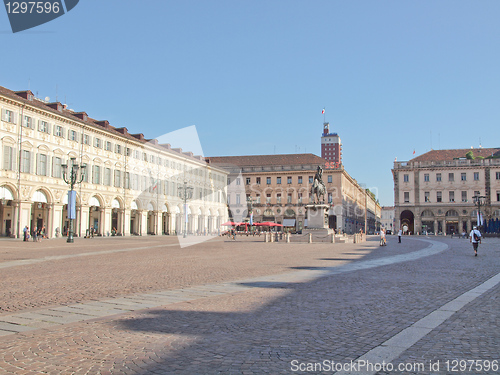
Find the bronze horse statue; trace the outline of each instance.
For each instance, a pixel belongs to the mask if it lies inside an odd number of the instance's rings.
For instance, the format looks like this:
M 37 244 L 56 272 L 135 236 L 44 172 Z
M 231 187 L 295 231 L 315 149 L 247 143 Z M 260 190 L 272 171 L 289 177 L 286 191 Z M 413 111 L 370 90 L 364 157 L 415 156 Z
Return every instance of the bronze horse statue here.
M 321 167 L 322 166 L 318 166 L 317 170 L 312 187 L 311 188 L 311 194 L 313 201 L 313 203 L 319 203 L 321 202 L 320 197 L 322 197 L 322 202 L 324 203 L 324 199 L 326 192 L 326 187 L 322 179 L 322 175 L 323 171 Z M 315 198 L 314 196 L 316 196 L 316 200 Z

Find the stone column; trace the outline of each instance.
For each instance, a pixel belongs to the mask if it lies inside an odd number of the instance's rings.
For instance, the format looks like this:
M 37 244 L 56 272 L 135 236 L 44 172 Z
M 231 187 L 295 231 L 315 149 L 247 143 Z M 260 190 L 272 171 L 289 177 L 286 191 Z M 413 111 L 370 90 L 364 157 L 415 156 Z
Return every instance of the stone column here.
M 23 223 L 19 223 L 19 216 L 18 208 L 20 203 L 16 201 L 12 201 L 12 209 L 13 215 L 11 229 L 11 236 L 17 238 L 22 238 L 23 234 L 24 234 L 22 230 L 24 228 Z M 3 226 L 3 221 L 2 224 Z
M 54 225 L 54 204 L 50 203 L 51 204 L 47 203 L 46 205 L 47 209 L 47 218 L 46 235 L 50 238 L 54 237 L 55 226 Z

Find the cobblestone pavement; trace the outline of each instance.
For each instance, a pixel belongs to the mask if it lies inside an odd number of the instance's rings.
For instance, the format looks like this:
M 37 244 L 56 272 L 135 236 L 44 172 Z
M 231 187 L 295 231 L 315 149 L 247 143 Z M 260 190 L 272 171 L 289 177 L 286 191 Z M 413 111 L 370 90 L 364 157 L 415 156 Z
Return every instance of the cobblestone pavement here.
M 69 248 L 62 240 L 48 241 L 39 244 L 5 241 L 0 242 L 0 318 L 9 314 L 36 313 L 43 308 L 115 298 L 187 288 L 202 291 L 201 285 L 217 285 L 245 279 L 253 280 L 245 291 L 237 290 L 191 299 L 134 311 L 120 311 L 115 314 L 0 337 L 0 374 L 129 374 L 250 374 L 307 373 L 332 373 L 328 360 L 343 364 L 361 357 L 409 329 L 415 323 L 430 316 L 449 302 L 463 299 L 465 294 L 472 293 L 471 300 L 410 346 L 403 342 L 397 356 L 392 361 L 393 367 L 426 364 L 415 371 L 373 371 L 368 373 L 465 373 L 453 371 L 453 360 L 499 361 L 499 284 L 481 293 L 469 292 L 500 273 L 500 240 L 487 238 L 480 247 L 478 258 L 473 256 L 472 246 L 465 240 L 436 237 L 428 238 L 448 246 L 446 250 L 413 260 L 411 256 L 431 245 L 422 238 L 404 238 L 402 244 L 397 244 L 397 237 L 389 237 L 388 246 L 379 248 L 377 238 L 358 244 L 295 244 L 255 242 L 253 238 L 232 242 L 219 239 L 184 249 L 175 246 L 175 238 L 136 238 L 78 240 Z M 23 259 L 39 261 L 25 265 L 15 263 Z M 500 373 L 492 368 L 481 373 Z M 473 373 L 479 373 L 476 361 Z M 450 360 L 447 372 L 445 360 Z M 259 281 L 273 279 L 280 282 Z

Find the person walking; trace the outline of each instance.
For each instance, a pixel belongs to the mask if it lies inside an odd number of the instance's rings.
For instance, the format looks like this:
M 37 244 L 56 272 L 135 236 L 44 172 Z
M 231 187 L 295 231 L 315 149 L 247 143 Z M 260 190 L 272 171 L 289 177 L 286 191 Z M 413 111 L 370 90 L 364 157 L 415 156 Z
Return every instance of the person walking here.
M 28 241 L 29 235 L 29 231 L 28 226 L 25 226 L 23 230 L 23 241 Z
M 386 230 L 382 229 L 380 231 L 380 246 L 385 246 L 386 244 L 386 240 L 385 231 Z
M 398 243 L 401 243 L 402 231 L 402 229 L 399 229 L 398 234 Z
M 472 243 L 475 254 L 475 256 L 477 256 L 478 244 L 481 243 L 481 236 L 482 238 L 480 231 L 476 229 L 478 228 L 475 225 L 469 235 L 470 241 L 470 243 Z
M 34 229 L 32 233 L 33 238 L 33 242 L 38 242 L 38 237 L 37 239 L 38 234 L 38 230 L 37 227 L 34 227 Z

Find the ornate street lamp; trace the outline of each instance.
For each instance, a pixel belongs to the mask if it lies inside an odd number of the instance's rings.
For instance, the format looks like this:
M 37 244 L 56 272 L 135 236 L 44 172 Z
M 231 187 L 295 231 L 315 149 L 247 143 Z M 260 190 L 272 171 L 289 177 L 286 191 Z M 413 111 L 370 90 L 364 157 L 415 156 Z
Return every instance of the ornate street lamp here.
M 187 200 L 192 198 L 193 188 L 187 186 L 187 181 L 184 181 L 184 185 L 183 186 L 179 186 L 178 191 L 179 197 L 184 200 L 184 230 L 183 237 L 186 238 L 187 236 L 187 224 L 188 220 L 187 207 Z
M 74 186 L 82 182 L 84 178 L 86 169 L 86 164 L 78 165 L 76 162 L 76 158 L 70 158 L 69 173 L 68 170 L 68 164 L 61 164 L 62 169 L 63 179 L 66 184 L 70 185 L 70 190 L 68 193 L 68 207 L 69 231 L 67 241 L 69 243 L 74 243 L 73 232 L 73 220 L 76 219 L 76 193 L 74 190 Z
M 472 197 L 474 201 L 478 208 L 477 223 L 478 228 L 479 228 L 483 225 L 479 223 L 481 222 L 479 221 L 484 221 L 482 220 L 481 209 L 481 205 L 484 206 L 485 204 L 486 197 L 484 196 L 477 195 Z

